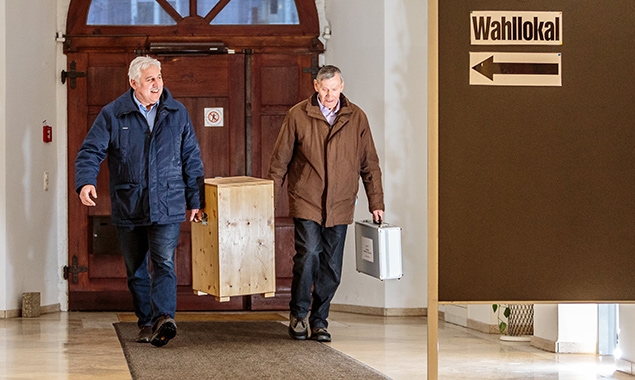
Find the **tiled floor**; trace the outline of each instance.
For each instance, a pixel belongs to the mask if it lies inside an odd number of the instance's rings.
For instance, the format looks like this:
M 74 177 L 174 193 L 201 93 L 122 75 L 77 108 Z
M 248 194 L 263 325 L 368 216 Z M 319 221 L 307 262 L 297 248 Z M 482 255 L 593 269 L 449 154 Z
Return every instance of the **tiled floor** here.
M 112 325 L 117 319 L 116 313 L 93 313 L 61 312 L 30 319 L 0 319 L 0 379 L 131 379 L 126 362 Z M 612 359 L 593 355 L 556 355 L 533 348 L 527 343 L 501 342 L 496 335 L 489 335 L 441 322 L 439 332 L 440 351 L 439 358 L 439 379 L 552 379 L 565 380 L 610 379 L 631 380 L 635 378 L 615 371 Z M 426 379 L 426 318 L 373 317 L 338 312 L 332 313 L 329 329 L 333 336 L 332 347 L 384 373 L 394 379 Z

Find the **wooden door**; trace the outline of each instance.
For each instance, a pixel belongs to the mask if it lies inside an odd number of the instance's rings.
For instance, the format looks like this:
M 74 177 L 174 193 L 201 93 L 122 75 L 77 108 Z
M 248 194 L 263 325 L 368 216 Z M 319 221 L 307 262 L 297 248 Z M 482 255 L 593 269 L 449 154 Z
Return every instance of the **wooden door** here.
M 135 56 L 127 54 L 92 53 L 88 54 L 69 54 L 69 61 L 75 62 L 76 70 L 88 73 L 85 82 L 77 79 L 75 89 L 69 89 L 69 100 L 73 107 L 69 109 L 69 190 L 73 192 L 69 200 L 69 210 L 73 216 L 71 230 L 71 263 L 77 258 L 78 266 L 88 270 L 75 284 L 71 275 L 70 305 L 72 309 L 115 309 L 131 306 L 131 299 L 127 289 L 123 260 L 118 248 L 118 244 L 114 227 L 110 225 L 110 203 L 108 189 L 108 171 L 104 160 L 98 179 L 97 190 L 99 196 L 96 207 L 88 208 L 81 205 L 75 195 L 72 164 L 83 139 L 102 107 L 127 90 L 127 64 Z M 244 56 L 240 54 L 194 57 L 160 57 L 165 87 L 169 89 L 176 100 L 184 104 L 189 111 L 200 146 L 206 177 L 245 175 L 244 80 Z M 194 296 L 191 287 L 191 264 L 190 223 L 183 222 L 176 257 L 176 265 L 178 284 L 178 308 L 182 310 L 217 309 L 242 309 L 245 303 L 240 297 L 224 303 L 217 302 L 210 296 Z M 205 108 L 222 108 L 224 117 L 223 127 L 205 127 Z
M 313 92 L 311 81 L 322 46 L 317 38 L 319 31 L 314 0 L 294 0 L 297 18 L 289 24 L 267 25 L 252 11 L 248 20 L 261 20 L 252 25 L 216 22 L 215 17 L 224 13 L 224 8 L 230 3 L 240 4 L 232 10 L 243 12 L 241 0 L 224 0 L 217 3 L 195 0 L 172 2 L 157 0 L 152 9 L 161 14 L 158 25 L 119 23 L 133 20 L 107 11 L 110 3 L 122 5 L 114 0 L 70 0 L 64 49 L 67 56 L 68 122 L 69 259 L 66 272 L 69 282 L 69 309 L 74 310 L 132 310 L 132 301 L 126 286 L 125 270 L 114 228 L 110 223 L 110 208 L 107 167 L 103 163 L 98 180 L 98 206 L 91 208 L 81 205 L 74 189 L 74 160 L 85 135 L 101 109 L 128 89 L 127 70 L 130 61 L 137 55 L 153 55 L 161 61 L 165 86 L 189 111 L 200 144 L 206 177 L 245 175 L 264 178 L 280 126 L 289 108 Z M 178 286 L 177 310 L 225 310 L 288 309 L 292 273 L 293 225 L 289 216 L 285 189 L 276 200 L 276 297 L 265 299 L 260 296 L 233 297 L 230 302 L 217 302 L 210 296 L 195 296 L 191 287 L 191 236 L 189 223 L 183 223 L 176 258 Z M 178 47 L 214 43 L 222 54 L 210 54 L 202 50 L 196 53 L 160 53 L 152 49 L 158 45 Z M 205 108 L 223 108 L 224 122 L 223 127 L 204 127 Z M 106 14 L 104 20 L 89 16 L 91 4 L 99 4 Z M 274 14 L 277 8 L 260 9 Z M 115 17 L 112 24 L 107 17 Z M 293 1 L 285 0 L 286 7 Z
M 311 68 L 317 62 L 317 56 L 308 54 L 255 54 L 251 62 L 252 124 L 251 133 L 251 175 L 258 177 L 265 177 L 276 140 L 286 114 L 293 105 L 309 97 L 313 92 Z M 289 305 L 292 276 L 292 258 L 295 253 L 294 242 L 294 227 L 292 219 L 288 215 L 288 199 L 285 185 L 276 198 L 276 234 L 275 238 L 276 252 L 276 298 L 264 298 L 259 295 L 250 296 L 251 309 L 286 309 Z

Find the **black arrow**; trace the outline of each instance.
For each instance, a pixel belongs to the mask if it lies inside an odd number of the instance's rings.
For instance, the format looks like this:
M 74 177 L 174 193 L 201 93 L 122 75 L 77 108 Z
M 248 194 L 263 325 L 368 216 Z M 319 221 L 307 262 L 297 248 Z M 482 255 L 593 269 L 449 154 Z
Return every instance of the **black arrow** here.
M 548 75 L 558 75 L 558 63 L 494 63 L 494 57 L 490 56 L 489 58 L 472 67 L 475 70 L 493 81 L 494 74 L 503 74 Z

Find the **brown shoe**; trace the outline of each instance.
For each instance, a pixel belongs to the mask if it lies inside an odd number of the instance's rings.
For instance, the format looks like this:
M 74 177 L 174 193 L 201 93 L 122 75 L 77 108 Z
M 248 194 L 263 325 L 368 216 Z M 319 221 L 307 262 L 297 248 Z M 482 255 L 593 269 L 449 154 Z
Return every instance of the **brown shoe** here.
M 166 314 L 158 319 L 155 325 L 154 330 L 150 343 L 155 346 L 160 347 L 166 345 L 170 339 L 173 339 L 176 335 L 177 331 L 177 327 L 175 321 Z
M 325 327 L 313 327 L 311 333 L 311 339 L 320 342 L 331 342 L 331 336 L 330 334 Z
M 140 343 L 149 343 L 152 337 L 152 327 L 150 326 L 143 326 L 139 331 L 136 341 Z
M 290 313 L 288 330 L 290 337 L 296 340 L 306 340 L 308 337 L 308 330 L 306 317 L 304 318 L 299 318 Z

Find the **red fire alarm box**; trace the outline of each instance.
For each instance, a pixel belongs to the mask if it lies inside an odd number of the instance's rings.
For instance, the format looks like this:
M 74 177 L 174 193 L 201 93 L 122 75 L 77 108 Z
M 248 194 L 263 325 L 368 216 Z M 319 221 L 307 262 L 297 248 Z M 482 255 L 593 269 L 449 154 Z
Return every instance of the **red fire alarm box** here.
M 44 125 L 43 128 L 43 140 L 45 143 L 49 143 L 52 142 L 52 127 L 47 125 Z

